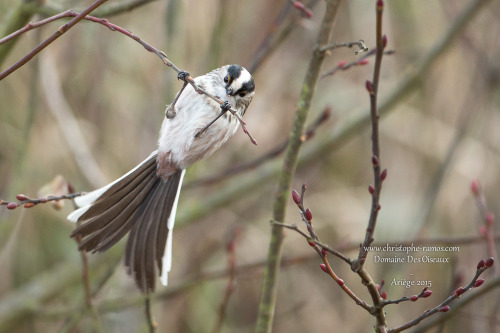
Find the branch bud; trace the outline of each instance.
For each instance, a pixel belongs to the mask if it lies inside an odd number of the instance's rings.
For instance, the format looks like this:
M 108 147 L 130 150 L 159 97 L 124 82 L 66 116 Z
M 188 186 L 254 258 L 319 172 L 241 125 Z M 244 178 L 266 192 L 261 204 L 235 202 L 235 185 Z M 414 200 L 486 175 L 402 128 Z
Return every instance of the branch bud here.
M 304 214 L 307 220 L 307 221 L 311 222 L 312 220 L 312 212 L 308 207 L 305 211 L 305 214 Z
M 325 256 L 327 255 L 327 250 L 324 248 L 322 248 L 322 255 Z
M 30 208 L 36 205 L 34 204 L 36 203 L 31 202 L 27 202 L 29 203 L 24 204 L 24 208 Z
M 342 279 L 338 279 L 337 282 L 341 288 L 342 287 L 343 287 L 345 283 L 344 282 Z
M 300 204 L 301 200 L 299 193 L 295 190 L 293 190 L 292 193 L 292 198 L 294 202 L 298 205 Z
M 425 290 L 422 294 L 422 298 L 426 298 L 430 296 L 431 296 L 432 292 L 431 290 Z
M 382 45 L 384 49 L 386 48 L 388 41 L 387 36 L 384 34 L 382 37 Z
M 481 259 L 478 264 L 477 266 L 477 270 L 482 269 L 485 265 L 485 260 L 483 259 Z
M 495 258 L 492 257 L 488 258 L 485 262 L 485 267 L 488 268 L 492 267 L 494 263 L 494 259 Z
M 18 207 L 18 204 L 15 202 L 11 202 L 7 204 L 7 209 L 12 210 Z
M 475 289 L 476 288 L 480 286 L 484 283 L 485 280 L 482 278 L 480 278 L 476 280 L 474 284 Z
M 346 64 L 347 66 L 347 61 L 343 60 L 339 62 L 337 66 L 339 68 L 343 68 Z
M 22 194 L 17 194 L 16 196 L 17 200 L 21 201 L 25 201 L 29 199 L 26 195 Z
M 465 291 L 466 290 L 462 287 L 460 287 L 456 289 L 454 293 L 457 296 L 461 296 Z
M 381 174 L 381 180 L 384 181 L 386 179 L 387 175 L 387 169 L 384 169 Z
M 386 291 L 382 291 L 381 295 L 380 295 L 382 299 L 386 300 L 387 298 L 387 292 Z
M 489 212 L 486 216 L 485 218 L 486 222 L 486 223 L 488 226 L 492 226 L 494 222 L 494 214 L 491 212 Z
M 479 193 L 481 188 L 480 183 L 478 179 L 476 179 L 471 182 L 471 191 L 476 197 Z
M 383 10 L 384 4 L 383 0 L 378 0 L 376 6 L 377 4 L 377 10 Z
M 419 296 L 418 298 L 418 295 L 413 295 L 409 297 L 410 301 L 414 302 L 418 300 Z
M 320 264 L 320 267 L 326 274 L 327 270 L 326 265 L 324 264 Z
M 449 311 L 450 307 L 447 305 L 441 307 L 437 310 L 440 312 L 445 312 Z
M 366 59 L 362 59 L 357 62 L 357 65 L 361 66 L 366 65 L 369 63 L 369 60 L 365 58 Z
M 374 187 L 371 185 L 369 185 L 368 190 L 370 194 L 373 194 L 374 192 Z
M 366 83 L 366 88 L 368 91 L 370 95 L 373 95 L 374 94 L 374 90 L 373 83 L 371 81 L 367 80 Z

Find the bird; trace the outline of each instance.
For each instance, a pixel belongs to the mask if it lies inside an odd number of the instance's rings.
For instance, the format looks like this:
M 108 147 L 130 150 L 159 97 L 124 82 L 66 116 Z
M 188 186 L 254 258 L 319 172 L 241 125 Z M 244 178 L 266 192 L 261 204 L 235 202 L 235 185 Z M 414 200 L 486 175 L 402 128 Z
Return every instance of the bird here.
M 132 276 L 139 290 L 145 294 L 154 293 L 156 284 L 156 275 L 160 276 L 161 283 L 166 286 L 172 265 L 172 232 L 183 179 L 187 168 L 194 163 L 211 155 L 235 134 L 239 126 L 238 119 L 231 113 L 222 111 L 232 109 L 240 116 L 244 115 L 255 94 L 255 84 L 252 75 L 242 66 L 234 64 L 220 67 L 204 75 L 194 78 L 195 85 L 209 94 L 220 98 L 224 103 L 220 104 L 205 94 L 201 94 L 191 85 L 186 83 L 172 104 L 168 107 L 160 131 L 157 148 L 141 163 L 123 176 L 103 187 L 75 198 L 77 209 L 68 215 L 67 220 L 79 223 L 70 236 L 79 240 L 79 250 L 93 253 L 106 251 L 128 234 L 124 262 L 128 274 Z M 189 74 L 185 72 L 180 72 L 178 78 L 184 78 Z

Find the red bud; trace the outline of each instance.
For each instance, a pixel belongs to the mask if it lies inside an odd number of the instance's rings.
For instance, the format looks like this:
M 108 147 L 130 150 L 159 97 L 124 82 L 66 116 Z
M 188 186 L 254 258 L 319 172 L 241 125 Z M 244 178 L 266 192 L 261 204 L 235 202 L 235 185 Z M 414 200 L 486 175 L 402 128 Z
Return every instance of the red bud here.
M 431 290 L 426 290 L 422 293 L 422 297 L 424 298 L 428 298 L 427 297 L 431 296 L 432 292 Z
M 491 268 L 489 267 L 493 266 L 494 262 L 494 258 L 492 257 L 488 258 L 485 262 L 485 267 L 487 268 Z
M 372 156 L 372 163 L 375 167 L 376 166 L 379 164 L 379 161 L 377 157 L 376 156 Z
M 345 66 L 346 64 L 347 66 L 347 61 L 343 60 L 344 61 L 340 61 L 337 66 L 339 68 L 341 68 Z
M 377 8 L 378 10 L 382 10 L 384 6 L 384 4 L 383 0 L 378 0 L 377 3 Z
M 28 197 L 26 195 L 22 194 L 18 194 L 17 196 L 16 194 L 16 198 L 20 201 L 24 201 L 28 200 Z
M 484 259 L 481 259 L 477 266 L 477 268 L 478 270 L 484 267 L 485 263 Z
M 18 204 L 15 202 L 11 202 L 7 204 L 7 209 L 11 209 L 10 210 L 14 209 L 18 207 Z
M 387 175 L 387 169 L 384 169 L 381 174 L 381 180 L 384 181 L 386 179 Z
M 299 193 L 295 190 L 293 190 L 292 193 L 292 197 L 294 202 L 298 205 L 300 204 L 301 200 Z
M 327 270 L 326 265 L 324 264 L 320 264 L 320 267 L 326 274 Z
M 36 203 L 31 202 L 27 202 L 29 203 L 24 204 L 24 208 L 30 208 L 36 205 L 34 204 Z
M 311 222 L 312 220 L 312 213 L 310 209 L 308 207 L 305 212 L 305 216 L 307 220 L 307 221 Z
M 367 59 L 361 59 L 361 60 L 357 62 L 357 66 L 358 65 L 362 66 L 368 64 L 369 62 L 369 60 Z
M 382 37 L 382 43 L 384 50 L 387 45 L 388 41 L 388 40 L 386 35 L 384 34 Z
M 387 292 L 386 291 L 382 291 L 381 296 L 382 299 L 386 300 L 387 298 Z
M 474 284 L 474 287 L 478 287 L 482 285 L 483 284 L 485 280 L 482 278 L 480 278 L 476 280 Z
M 487 232 L 487 230 L 486 226 L 482 225 L 483 226 L 480 226 L 478 231 L 481 236 L 486 236 Z
M 373 85 L 371 81 L 367 80 L 365 84 L 366 88 L 369 93 L 370 94 L 374 94 L 374 90 Z
M 40 203 L 45 203 L 49 200 L 46 198 L 43 198 L 39 199 Z
M 325 256 L 327 255 L 327 250 L 323 248 L 322 249 L 322 255 Z
M 373 194 L 374 192 L 374 187 L 371 185 L 369 185 L 368 190 L 370 194 Z
M 342 279 L 338 279 L 337 282 L 339 285 L 339 286 L 343 287 L 341 286 L 344 286 L 345 283 L 344 282 Z
M 488 226 L 492 226 L 494 222 L 494 214 L 491 212 L 487 214 L 485 218 L 486 222 L 486 223 Z
M 313 16 L 313 15 L 312 11 L 308 8 L 306 7 L 304 10 L 304 12 L 308 18 L 312 18 Z
M 471 182 L 471 190 L 474 195 L 478 195 L 480 191 L 481 185 L 480 187 L 480 183 L 478 179 L 476 179 Z
M 414 302 L 418 300 L 418 295 L 413 295 L 409 297 L 410 301 Z
M 460 287 L 456 289 L 454 293 L 457 297 L 458 296 L 462 295 L 465 291 L 466 290 L 462 287 Z
M 438 309 L 439 312 L 445 312 L 449 311 L 450 307 L 447 305 L 445 305 Z
M 293 3 L 294 7 L 300 10 L 304 10 L 305 9 L 305 5 L 302 2 L 298 1 L 294 1 Z
M 311 240 L 312 241 L 308 241 L 308 244 L 312 247 L 314 247 L 316 244 Z
M 380 291 L 380 287 L 381 288 L 379 284 L 376 284 L 377 290 Z

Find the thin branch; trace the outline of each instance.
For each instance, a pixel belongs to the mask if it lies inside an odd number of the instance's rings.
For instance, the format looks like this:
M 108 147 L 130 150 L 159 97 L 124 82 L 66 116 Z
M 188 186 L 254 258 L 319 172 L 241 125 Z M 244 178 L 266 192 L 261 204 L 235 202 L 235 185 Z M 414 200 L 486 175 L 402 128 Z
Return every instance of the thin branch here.
M 70 10 L 56 15 L 57 19 L 68 17 L 75 17 L 69 23 L 62 26 L 50 37 L 15 64 L 0 74 L 0 81 L 23 65 L 75 24 L 82 19 L 101 24 L 109 28 L 110 30 L 119 32 L 131 38 L 143 46 L 146 50 L 155 54 L 161 59 L 164 64 L 176 71 L 178 75 L 186 72 L 181 70 L 174 64 L 170 61 L 164 52 L 159 50 L 143 40 L 139 36 L 135 35 L 129 31 L 111 23 L 106 19 L 85 15 L 90 12 L 92 6 L 81 13 L 77 13 Z M 220 98 L 209 93 L 197 86 L 194 80 L 190 75 L 181 77 L 184 81 L 192 85 L 195 91 L 205 95 L 221 105 L 225 102 Z M 254 145 L 257 145 L 257 142 L 252 136 L 246 127 L 246 124 L 238 113 L 230 107 L 227 111 L 237 118 L 243 131 Z M 10 35 L 9 39 L 18 36 L 23 33 L 32 29 L 32 26 L 38 27 L 53 21 L 52 17 L 39 22 L 30 24 L 26 27 L 21 29 L 22 31 L 18 33 L 16 32 Z M 95 3 L 101 3 L 108 0 L 99 0 Z
M 369 63 L 368 58 L 376 54 L 376 48 L 374 48 L 367 52 L 365 55 L 358 59 L 349 63 L 348 63 L 344 61 L 339 62 L 337 66 L 331 70 L 325 72 L 321 75 L 321 79 L 325 78 L 325 77 L 334 75 L 336 73 L 341 70 L 344 71 L 356 66 L 363 66 Z M 395 50 L 386 50 L 385 52 L 384 50 L 384 55 L 391 55 L 395 54 Z
M 383 8 L 384 4 L 382 0 L 378 0 L 376 6 L 376 53 L 373 80 L 365 82 L 370 98 L 370 111 L 372 127 L 372 162 L 374 178 L 374 187 L 370 191 L 372 195 L 372 201 L 370 217 L 366 231 L 365 238 L 359 252 L 358 259 L 353 263 L 352 268 L 355 272 L 359 271 L 363 266 L 368 252 L 366 249 L 374 240 L 373 236 L 375 229 L 377 220 L 378 212 L 380 208 L 379 200 L 382 187 L 382 179 L 379 138 L 379 115 L 377 105 L 377 99 L 381 64 L 383 53 L 387 40 L 385 36 L 382 36 L 382 22 Z
M 345 47 L 352 48 L 353 46 L 357 46 L 359 50 L 355 51 L 356 56 L 357 55 L 361 53 L 365 53 L 368 52 L 368 48 L 365 44 L 363 40 L 359 40 L 359 41 L 354 42 L 334 43 L 330 45 L 325 46 L 320 49 L 323 52 L 332 50 L 336 48 Z
M 228 279 L 223 299 L 219 307 L 219 312 L 216 323 L 213 330 L 214 333 L 222 332 L 222 327 L 225 319 L 230 298 L 235 289 L 236 285 L 235 281 L 236 277 L 236 242 L 239 236 L 240 232 L 239 228 L 235 227 L 231 232 L 231 236 L 226 245 L 227 259 L 227 273 Z
M 96 0 L 95 2 L 79 14 L 74 17 L 70 22 L 62 26 L 47 39 L 40 44 L 12 66 L 8 68 L 4 71 L 0 73 L 0 81 L 24 65 L 36 55 L 71 28 L 80 21 L 86 16 L 105 2 L 108 0 Z
M 449 308 L 448 304 L 461 297 L 465 293 L 474 287 L 478 287 L 483 284 L 484 280 L 479 281 L 478 278 L 482 273 L 493 265 L 493 258 L 489 258 L 486 262 L 490 261 L 491 265 L 485 264 L 485 260 L 482 260 L 482 267 L 478 266 L 478 267 L 474 276 L 467 286 L 463 287 L 460 287 L 456 290 L 445 300 L 438 305 L 431 309 L 426 311 L 421 315 L 405 324 L 400 326 L 393 329 L 388 330 L 388 333 L 395 333 L 400 332 L 409 328 L 417 325 L 423 320 L 439 312 L 448 312 Z

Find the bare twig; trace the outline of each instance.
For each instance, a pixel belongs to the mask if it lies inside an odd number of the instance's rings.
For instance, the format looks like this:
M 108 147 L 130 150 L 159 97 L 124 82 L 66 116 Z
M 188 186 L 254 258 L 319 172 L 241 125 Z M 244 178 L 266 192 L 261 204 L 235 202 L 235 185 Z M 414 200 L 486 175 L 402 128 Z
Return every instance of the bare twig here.
M 325 78 L 327 76 L 331 76 L 341 70 L 344 71 L 356 66 L 363 66 L 369 63 L 368 58 L 376 54 L 376 48 L 374 48 L 367 52 L 365 55 L 358 59 L 349 63 L 345 61 L 340 61 L 336 67 L 329 71 L 325 72 L 321 75 L 321 79 Z M 393 50 L 386 50 L 385 52 L 384 50 L 384 55 L 392 55 L 396 52 Z
M 495 243 L 494 230 L 494 224 L 495 218 L 493 213 L 488 207 L 485 196 L 480 183 L 477 179 L 471 182 L 471 190 L 475 198 L 478 209 L 484 225 L 479 228 L 481 234 L 485 237 L 488 256 L 496 258 L 497 254 Z M 495 267 L 492 274 L 497 274 L 495 273 L 499 270 Z
M 388 333 L 397 333 L 419 324 L 423 320 L 436 313 L 441 312 L 446 312 L 450 309 L 448 305 L 465 293 L 471 289 L 482 285 L 485 279 L 478 279 L 481 274 L 486 270 L 492 266 L 494 261 L 493 258 L 489 258 L 487 261 L 481 260 L 477 268 L 475 275 L 468 285 L 464 287 L 460 287 L 453 292 L 449 297 L 438 305 L 431 309 L 426 311 L 421 315 L 405 324 L 400 326 L 393 329 L 388 330 Z
M 219 307 L 219 314 L 215 325 L 213 331 L 215 333 L 221 332 L 224 321 L 226 317 L 226 314 L 230 298 L 235 289 L 236 283 L 235 284 L 236 274 L 236 251 L 235 253 L 236 243 L 240 233 L 240 229 L 236 227 L 232 230 L 230 238 L 226 245 L 227 259 L 227 263 L 228 267 L 227 270 L 228 281 L 225 290 L 224 297 Z
M 357 259 L 352 266 L 353 271 L 357 272 L 362 268 L 368 253 L 366 249 L 373 241 L 373 236 L 377 220 L 378 212 L 380 208 L 379 200 L 382 187 L 382 175 L 380 163 L 379 128 L 379 115 L 377 107 L 377 97 L 380 73 L 382 57 L 384 48 L 387 41 L 386 37 L 382 35 L 382 18 L 384 5 L 382 0 L 378 0 L 376 6 L 376 54 L 373 78 L 371 82 L 367 80 L 366 85 L 370 98 L 370 111 L 372 127 L 372 161 L 374 177 L 374 186 L 370 190 L 372 197 L 371 213 L 366 231 L 365 239 L 362 245 Z
M 70 10 L 59 14 L 55 15 L 56 18 L 49 18 L 35 23 L 31 23 L 26 27 L 22 28 L 20 32 L 15 32 L 8 36 L 8 40 L 17 36 L 36 27 L 46 24 L 60 18 L 69 17 L 75 17 L 69 23 L 64 25 L 56 32 L 22 59 L 10 67 L 0 74 L 0 80 L 1 80 L 19 68 L 56 39 L 80 20 L 85 19 L 89 21 L 101 24 L 109 28 L 110 30 L 119 32 L 131 38 L 143 46 L 146 50 L 155 54 L 161 59 L 164 64 L 176 71 L 178 75 L 186 72 L 181 70 L 167 58 L 166 54 L 151 45 L 129 31 L 114 24 L 105 19 L 86 15 L 91 11 L 90 9 L 93 5 L 81 13 L 77 13 Z M 184 81 L 192 85 L 196 92 L 203 94 L 222 105 L 225 102 L 220 98 L 209 93 L 197 86 L 194 80 L 191 76 L 187 75 L 182 77 Z M 230 107 L 227 111 L 237 118 L 243 131 L 255 146 L 257 142 L 252 136 L 246 127 L 246 124 L 238 113 Z M 99 0 L 95 3 L 101 3 L 108 0 Z
M 18 194 L 17 197 L 18 201 L 8 201 L 0 200 L 0 205 L 5 205 L 9 209 L 15 209 L 22 206 L 26 208 L 30 208 L 36 205 L 54 201 L 67 200 L 67 199 L 71 200 L 86 193 L 84 192 L 76 192 L 68 194 L 59 196 L 50 196 L 42 198 L 30 198 L 22 194 Z
M 0 73 L 0 81 L 10 74 L 18 69 L 25 64 L 45 48 L 80 21 L 86 16 L 102 4 L 108 0 L 96 0 L 95 2 L 79 14 L 74 17 L 71 21 L 66 24 L 62 26 L 47 39 L 40 44 L 12 66 L 8 68 L 4 71 Z
M 321 51 L 328 51 L 332 50 L 336 48 L 344 47 L 353 48 L 351 47 L 356 46 L 360 49 L 354 52 L 357 55 L 361 53 L 365 53 L 368 52 L 368 48 L 365 44 L 363 40 L 358 40 L 360 41 L 350 42 L 338 43 L 334 43 L 330 45 L 325 46 L 321 48 Z

